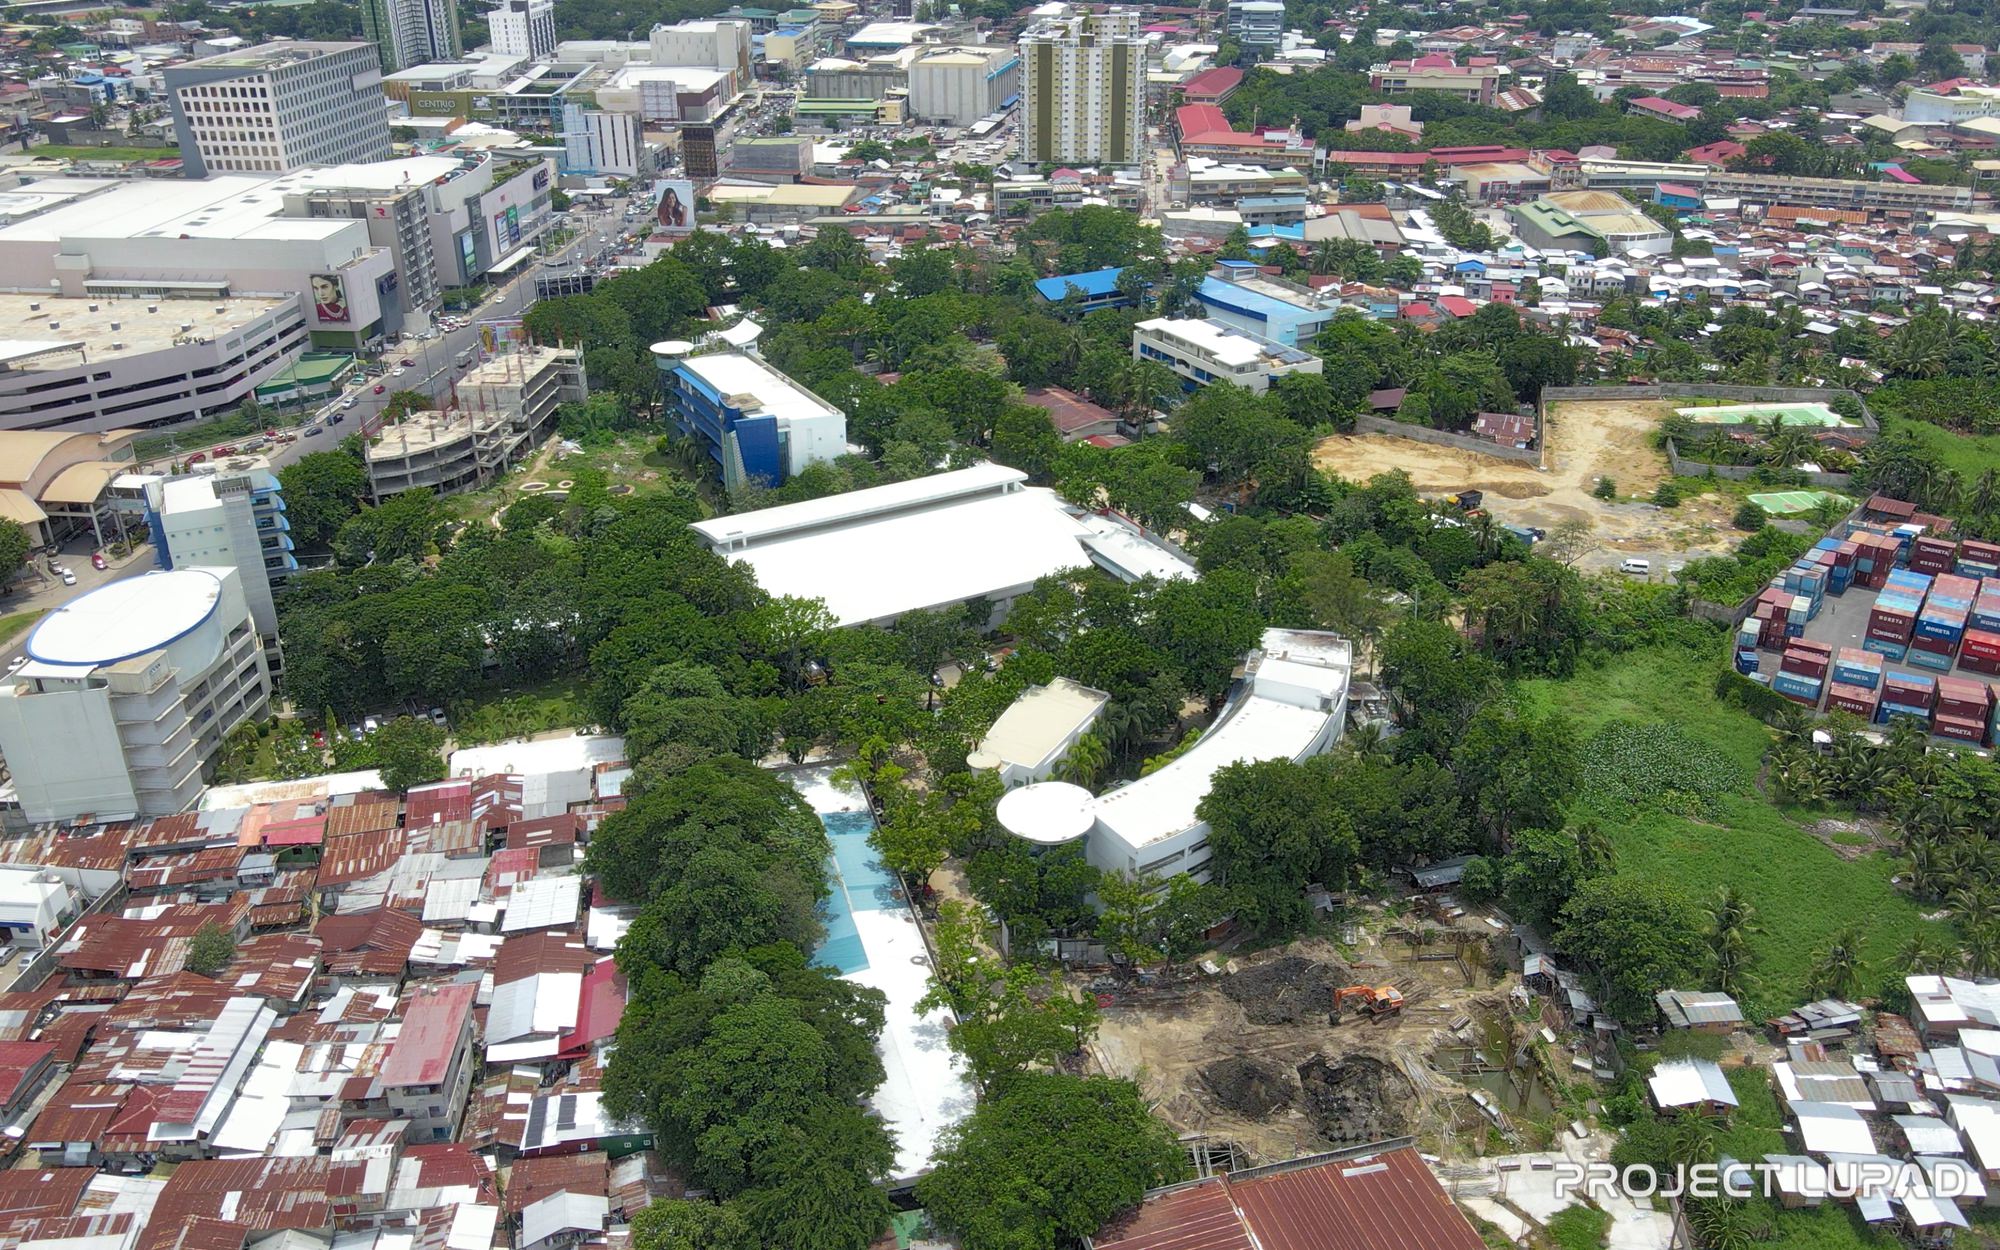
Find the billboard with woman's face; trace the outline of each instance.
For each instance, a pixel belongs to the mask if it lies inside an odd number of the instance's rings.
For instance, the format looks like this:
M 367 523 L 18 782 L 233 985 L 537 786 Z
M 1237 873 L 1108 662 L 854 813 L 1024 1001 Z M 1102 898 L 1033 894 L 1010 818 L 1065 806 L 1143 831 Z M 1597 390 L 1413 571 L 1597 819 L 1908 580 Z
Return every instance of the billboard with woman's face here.
M 309 280 L 316 319 L 322 323 L 335 323 L 346 324 L 352 320 L 343 277 L 337 274 L 314 274 Z
M 695 224 L 695 202 L 692 182 L 687 180 L 660 180 L 655 183 L 657 194 L 655 233 L 686 234 L 693 231 Z

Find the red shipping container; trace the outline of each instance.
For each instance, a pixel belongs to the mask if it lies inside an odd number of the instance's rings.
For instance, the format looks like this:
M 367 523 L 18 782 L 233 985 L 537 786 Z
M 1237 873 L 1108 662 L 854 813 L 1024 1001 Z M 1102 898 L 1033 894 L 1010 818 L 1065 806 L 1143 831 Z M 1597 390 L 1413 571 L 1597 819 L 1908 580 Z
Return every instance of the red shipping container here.
M 1913 629 L 1907 625 L 1900 628 L 1888 624 L 1881 625 L 1871 622 L 1866 632 L 1866 636 L 1900 644 L 1909 642 Z
M 1823 680 L 1830 665 L 1825 661 L 1807 657 L 1796 657 L 1788 649 L 1781 663 L 1780 672 Z
M 1993 675 L 2000 675 L 2000 656 L 1983 656 L 1962 652 L 1958 659 L 1958 665 L 1961 669 Z
M 1993 657 L 2000 657 L 2000 634 L 1979 630 L 1967 630 L 1962 637 L 1962 649 L 1964 653 Z
M 1934 735 L 1977 744 L 1983 744 L 1986 731 L 1985 724 L 1942 716 L 1933 718 L 1931 729 Z
M 1880 700 L 1876 691 L 1863 687 L 1858 687 L 1835 683 L 1828 688 L 1828 703 L 1830 707 L 1835 707 L 1871 719 Z

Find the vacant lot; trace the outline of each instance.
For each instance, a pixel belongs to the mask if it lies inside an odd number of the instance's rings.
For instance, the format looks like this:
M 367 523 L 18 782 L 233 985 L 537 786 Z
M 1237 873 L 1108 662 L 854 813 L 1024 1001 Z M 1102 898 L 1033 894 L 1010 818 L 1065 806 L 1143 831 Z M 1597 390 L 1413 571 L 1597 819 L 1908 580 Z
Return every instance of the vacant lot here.
M 1569 679 L 1519 682 L 1516 693 L 1532 711 L 1561 710 L 1585 738 L 1613 723 L 1671 724 L 1727 757 L 1743 779 L 1708 818 L 1687 815 L 1660 804 L 1583 801 L 1613 840 L 1617 869 L 1673 882 L 1705 905 L 1724 884 L 1736 886 L 1757 912 L 1750 940 L 1757 957 L 1748 1006 L 1753 1016 L 1789 1010 L 1808 998 L 1805 987 L 1812 961 L 1833 935 L 1848 925 L 1861 925 L 1869 972 L 1865 990 L 1871 994 L 1891 968 L 1892 953 L 1912 932 L 1928 929 L 1911 899 L 1891 885 L 1895 862 L 1882 853 L 1842 855 L 1808 826 L 1851 814 L 1838 807 L 1810 810 L 1778 807 L 1754 785 L 1769 734 L 1754 717 L 1715 698 L 1712 678 L 1721 661 L 1679 648 L 1659 647 L 1621 655 Z
M 1486 507 L 1503 523 L 1550 529 L 1568 519 L 1588 521 L 1603 548 L 1583 563 L 1586 568 L 1611 567 L 1627 555 L 1665 556 L 1717 553 L 1731 548 L 1737 536 L 1728 527 L 1734 500 L 1720 494 L 1704 494 L 1668 511 L 1642 503 L 1605 502 L 1592 496 L 1600 476 L 1612 478 L 1621 498 L 1648 497 L 1669 476 L 1664 456 L 1651 445 L 1652 434 L 1673 406 L 1665 400 L 1570 401 L 1550 406 L 1544 468 L 1385 435 L 1334 436 L 1319 444 L 1314 457 L 1320 467 L 1356 481 L 1396 469 L 1408 473 L 1420 492 L 1443 493 L 1469 487 L 1486 491 Z

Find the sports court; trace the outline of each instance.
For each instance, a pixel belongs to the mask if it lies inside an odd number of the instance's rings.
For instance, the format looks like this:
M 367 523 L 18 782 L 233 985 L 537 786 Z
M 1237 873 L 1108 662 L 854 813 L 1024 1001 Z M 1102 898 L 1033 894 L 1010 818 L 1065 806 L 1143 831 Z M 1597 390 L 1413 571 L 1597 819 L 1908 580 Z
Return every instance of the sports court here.
M 1839 427 L 1858 426 L 1860 421 L 1841 416 L 1823 402 L 1758 403 L 1723 405 L 1701 405 L 1675 409 L 1676 413 L 1702 424 L 1738 425 L 1767 422 L 1774 418 L 1789 426 Z

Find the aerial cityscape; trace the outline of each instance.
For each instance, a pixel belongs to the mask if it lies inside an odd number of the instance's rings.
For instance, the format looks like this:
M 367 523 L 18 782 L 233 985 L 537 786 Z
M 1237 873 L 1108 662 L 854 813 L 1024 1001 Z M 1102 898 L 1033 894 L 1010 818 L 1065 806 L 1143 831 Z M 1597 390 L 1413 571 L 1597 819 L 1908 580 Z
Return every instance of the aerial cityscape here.
M 2000 6 L 1981 0 L 1815 4 L 1261 0 L 1145 3 L 825 0 L 784 11 L 713 0 L 0 0 L 0 1250 L 2000 1250 L 2000 62 Z

